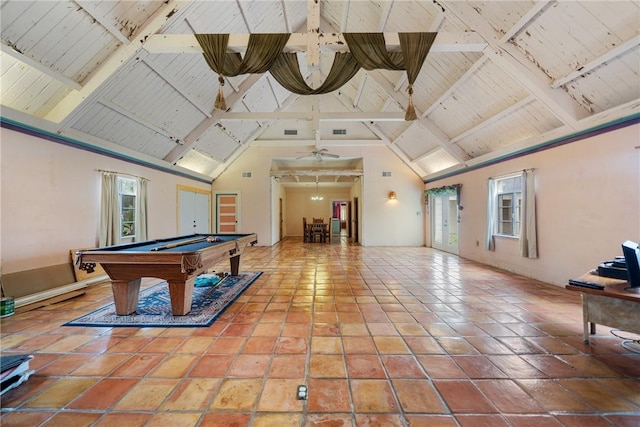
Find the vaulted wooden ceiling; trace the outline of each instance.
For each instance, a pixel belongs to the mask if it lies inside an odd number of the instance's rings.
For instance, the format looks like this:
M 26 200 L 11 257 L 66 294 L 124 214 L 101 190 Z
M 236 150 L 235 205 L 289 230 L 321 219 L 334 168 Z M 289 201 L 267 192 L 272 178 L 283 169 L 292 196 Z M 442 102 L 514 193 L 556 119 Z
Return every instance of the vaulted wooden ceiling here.
M 340 154 L 344 147 L 384 145 L 425 180 L 491 161 L 600 126 L 636 117 L 640 111 L 640 4 L 636 1 L 452 1 L 360 0 L 185 1 L 3 0 L 0 7 L 2 122 L 37 129 L 98 149 L 205 180 L 213 180 L 251 145 L 290 146 L 290 156 L 276 160 L 291 165 L 302 153 L 321 148 Z M 336 51 L 346 50 L 342 32 L 383 32 L 390 51 L 398 48 L 397 32 L 439 32 L 414 86 L 413 100 L 420 119 L 408 122 L 403 119 L 408 99 L 405 71 L 362 70 L 340 89 L 327 95 L 298 96 L 282 88 L 269 73 L 228 78 L 224 87 L 228 111 L 213 109 L 218 86 L 217 77 L 206 63 L 193 33 L 231 33 L 229 48 L 243 53 L 250 33 L 293 33 L 285 50 L 298 52 L 302 73 L 315 88 L 325 79 Z

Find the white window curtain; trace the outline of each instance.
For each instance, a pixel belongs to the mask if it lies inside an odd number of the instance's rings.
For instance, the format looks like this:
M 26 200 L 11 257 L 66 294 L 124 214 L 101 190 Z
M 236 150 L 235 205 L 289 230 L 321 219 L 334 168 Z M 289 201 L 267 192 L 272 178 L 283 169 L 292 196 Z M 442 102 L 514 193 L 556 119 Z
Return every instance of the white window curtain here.
M 494 231 L 495 233 L 495 222 L 497 205 L 497 199 L 496 195 L 497 191 L 496 181 L 493 179 L 488 179 L 488 186 L 487 210 L 486 223 L 485 249 L 489 251 L 495 251 Z
M 524 170 L 522 174 L 523 185 L 521 215 L 521 227 L 519 241 L 520 252 L 521 256 L 529 258 L 537 258 L 537 246 L 535 192 L 535 177 L 532 169 L 528 170 Z
M 138 220 L 136 234 L 136 241 L 146 241 L 148 237 L 147 222 L 147 186 L 148 180 L 143 178 L 137 178 L 137 186 L 136 209 Z
M 119 237 L 118 222 L 120 213 L 118 203 L 117 174 L 112 172 L 102 172 L 102 179 L 100 216 L 99 235 L 99 247 L 109 246 L 119 243 Z

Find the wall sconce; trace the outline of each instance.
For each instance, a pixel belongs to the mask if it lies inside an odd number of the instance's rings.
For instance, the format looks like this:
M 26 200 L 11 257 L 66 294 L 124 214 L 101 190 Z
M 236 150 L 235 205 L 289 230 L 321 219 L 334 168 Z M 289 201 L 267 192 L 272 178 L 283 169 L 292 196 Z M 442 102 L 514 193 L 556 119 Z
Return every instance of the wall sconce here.
M 394 191 L 389 191 L 388 194 L 388 198 L 389 200 L 393 200 L 396 199 L 396 192 Z

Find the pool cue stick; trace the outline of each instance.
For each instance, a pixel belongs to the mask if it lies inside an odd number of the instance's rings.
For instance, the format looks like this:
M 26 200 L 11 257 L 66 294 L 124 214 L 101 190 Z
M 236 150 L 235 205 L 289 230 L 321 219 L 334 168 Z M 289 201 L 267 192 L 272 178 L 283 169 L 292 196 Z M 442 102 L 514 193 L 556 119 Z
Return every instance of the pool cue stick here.
M 158 251 L 160 250 L 174 248 L 180 246 L 199 242 L 204 241 L 209 239 L 209 237 L 204 237 L 200 238 L 197 238 L 189 240 L 185 240 L 185 241 L 168 244 L 162 246 L 156 247 L 149 249 L 152 251 Z

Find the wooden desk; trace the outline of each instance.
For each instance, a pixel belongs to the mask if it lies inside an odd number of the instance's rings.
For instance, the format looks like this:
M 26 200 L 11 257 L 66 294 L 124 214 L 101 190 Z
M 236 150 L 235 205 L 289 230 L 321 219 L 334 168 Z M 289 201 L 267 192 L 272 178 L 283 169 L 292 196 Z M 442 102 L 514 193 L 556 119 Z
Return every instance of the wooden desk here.
M 584 343 L 589 344 L 589 333 L 596 334 L 596 324 L 600 324 L 630 332 L 640 334 L 640 293 L 623 289 L 629 286 L 628 281 L 603 277 L 591 273 L 587 273 L 578 279 L 605 285 L 604 291 L 571 285 L 566 285 L 567 289 L 580 292 L 583 305 Z

